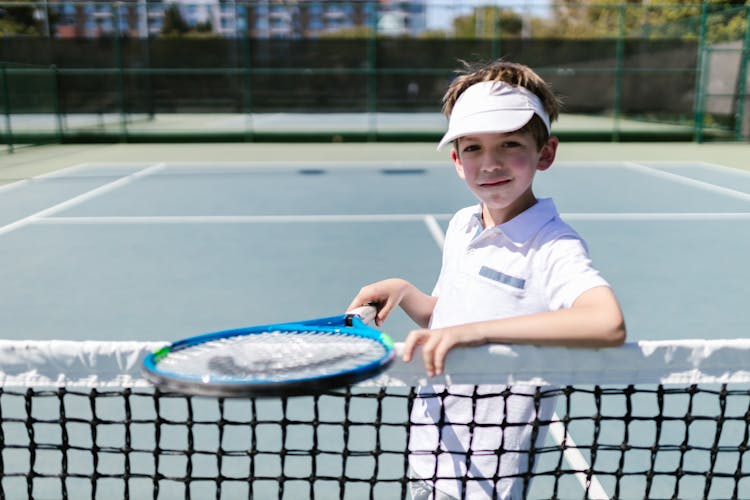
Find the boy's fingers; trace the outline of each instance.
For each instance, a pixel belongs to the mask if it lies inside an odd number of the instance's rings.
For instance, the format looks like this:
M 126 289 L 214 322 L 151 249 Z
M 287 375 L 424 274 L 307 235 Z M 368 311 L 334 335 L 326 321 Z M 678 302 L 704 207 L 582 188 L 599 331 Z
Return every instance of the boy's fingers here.
M 346 311 L 349 311 L 355 309 L 364 305 L 368 302 L 364 301 L 357 296 L 354 299 L 347 308 Z
M 447 353 L 450 348 L 450 343 L 445 341 L 445 339 L 434 331 L 428 330 L 416 330 L 409 333 L 404 343 L 403 353 L 402 357 L 405 362 L 411 361 L 416 346 L 421 344 L 423 361 L 427 375 L 431 377 L 442 373 L 444 369 L 444 364 Z
M 418 343 L 421 343 L 424 336 L 423 330 L 416 330 L 409 333 L 406 338 L 404 342 L 402 355 L 402 359 L 406 362 L 410 362 L 412 360 L 414 351 Z
M 378 312 L 376 316 L 376 325 L 379 326 L 383 324 L 389 315 L 391 311 L 395 305 L 393 301 L 389 299 L 384 302 L 377 304 L 380 306 Z
M 414 344 L 409 344 L 405 342 L 403 345 L 402 356 L 402 360 L 405 362 L 409 362 L 411 361 L 413 356 Z
M 422 348 L 422 354 L 423 360 L 427 374 L 431 377 L 435 375 L 435 360 L 434 356 L 436 347 L 440 340 L 440 337 L 437 335 L 431 335 L 429 339 L 425 343 Z
M 409 362 L 412 360 L 414 351 L 415 348 L 419 339 L 418 333 L 412 330 L 407 336 L 404 343 L 403 349 L 402 358 L 405 362 Z
M 374 305 L 378 310 L 375 320 L 376 325 L 379 326 L 384 321 L 388 314 L 387 310 L 384 315 L 383 313 L 384 307 L 382 302 L 375 299 L 368 295 L 364 295 L 360 293 L 353 300 L 347 308 L 346 311 L 350 311 L 357 308 L 367 305 Z
M 447 354 L 451 347 L 445 339 L 441 339 L 442 341 L 438 343 L 434 351 L 433 356 L 435 372 L 436 375 L 439 375 L 443 373 L 445 365 L 445 361 Z

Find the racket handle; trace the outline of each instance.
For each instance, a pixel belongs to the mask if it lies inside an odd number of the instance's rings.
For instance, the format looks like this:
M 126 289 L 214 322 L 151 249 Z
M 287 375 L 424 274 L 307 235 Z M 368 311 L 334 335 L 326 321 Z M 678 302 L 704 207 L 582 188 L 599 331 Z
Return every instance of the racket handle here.
M 359 317 L 362 322 L 366 324 L 373 324 L 378 311 L 378 308 L 374 305 L 368 305 L 370 304 L 358 307 L 347 312 L 347 316 L 355 316 Z

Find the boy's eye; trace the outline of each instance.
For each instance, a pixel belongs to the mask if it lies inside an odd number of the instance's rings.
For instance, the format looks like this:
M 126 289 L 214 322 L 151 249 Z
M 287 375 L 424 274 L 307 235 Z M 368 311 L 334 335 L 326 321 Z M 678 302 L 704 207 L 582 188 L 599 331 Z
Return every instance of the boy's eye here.
M 522 145 L 518 142 L 514 141 L 508 141 L 503 143 L 503 147 L 508 148 L 512 148 L 519 147 Z
M 479 145 L 474 144 L 470 144 L 463 147 L 463 149 L 464 152 L 474 152 L 479 150 L 480 149 Z

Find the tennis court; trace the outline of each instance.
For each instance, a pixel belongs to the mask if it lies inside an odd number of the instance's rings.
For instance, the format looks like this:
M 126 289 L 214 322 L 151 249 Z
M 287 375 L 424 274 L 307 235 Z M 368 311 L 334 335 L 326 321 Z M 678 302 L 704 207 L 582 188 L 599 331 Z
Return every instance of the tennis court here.
M 148 148 L 99 147 L 100 161 L 56 160 L 63 168 L 5 185 L 0 192 L 0 249 L 4 265 L 2 275 L 3 338 L 164 340 L 226 327 L 334 313 L 345 307 L 361 285 L 388 276 L 403 276 L 429 291 L 440 265 L 439 233 L 453 212 L 474 201 L 447 161 L 423 145 L 398 160 L 395 146 L 362 146 L 363 155 L 356 160 L 356 145 L 325 158 L 334 147 L 295 151 L 299 158 L 314 157 L 313 161 L 272 159 L 274 149 L 295 149 L 295 145 L 267 146 L 259 154 L 270 158 L 255 161 L 252 147 L 245 154 L 212 148 L 216 159 L 165 159 L 165 147 L 158 148 L 152 161 L 141 157 Z M 537 176 L 537 196 L 553 196 L 561 212 L 587 240 L 594 260 L 616 289 L 626 311 L 631 340 L 743 336 L 750 312 L 744 304 L 747 275 L 744 259 L 750 252 L 750 173 L 700 159 L 687 157 L 670 160 L 560 159 L 552 169 Z M 411 327 L 404 318 L 396 318 L 387 328 L 399 340 Z M 426 160 L 416 160 L 419 148 L 430 153 Z M 108 149 L 121 152 L 121 160 L 112 160 Z M 43 165 L 45 160 L 33 160 L 27 168 Z
M 56 146 L 33 148 L 0 159 L 0 252 L 0 330 L 4 339 L 169 341 L 209 331 L 340 313 L 363 284 L 393 275 L 405 278 L 430 291 L 440 266 L 442 236 L 452 212 L 475 201 L 455 174 L 446 155 L 434 153 L 432 145 L 287 145 L 258 145 Z M 585 144 L 563 145 L 554 168 L 537 176 L 536 196 L 554 198 L 560 212 L 587 240 L 594 262 L 614 287 L 625 311 L 630 341 L 651 340 L 746 338 L 750 315 L 746 305 L 750 236 L 750 149 L 747 145 Z M 383 328 L 399 342 L 412 325 L 400 311 Z M 26 480 L 5 479 L 6 492 L 27 492 Z M 58 479 L 36 484 L 36 493 L 59 490 Z M 184 481 L 173 489 L 162 487 L 163 498 L 180 498 Z M 402 454 L 378 472 L 402 465 Z M 562 492 L 561 498 L 582 496 L 581 491 Z M 746 429 L 739 426 L 734 431 L 738 443 Z M 294 495 L 293 486 L 278 494 Z

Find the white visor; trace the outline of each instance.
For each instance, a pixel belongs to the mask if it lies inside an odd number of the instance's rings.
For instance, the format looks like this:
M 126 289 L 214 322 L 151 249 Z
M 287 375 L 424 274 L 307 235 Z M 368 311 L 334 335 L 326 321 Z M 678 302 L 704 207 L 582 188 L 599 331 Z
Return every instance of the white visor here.
M 512 132 L 520 129 L 530 121 L 534 114 L 538 115 L 544 123 L 549 134 L 550 130 L 549 117 L 543 106 L 540 98 L 524 87 L 510 85 L 506 83 L 497 81 L 486 81 L 472 85 L 461 94 L 454 105 L 450 116 L 448 130 L 438 145 L 438 151 L 449 143 L 463 136 L 481 133 L 499 133 Z

